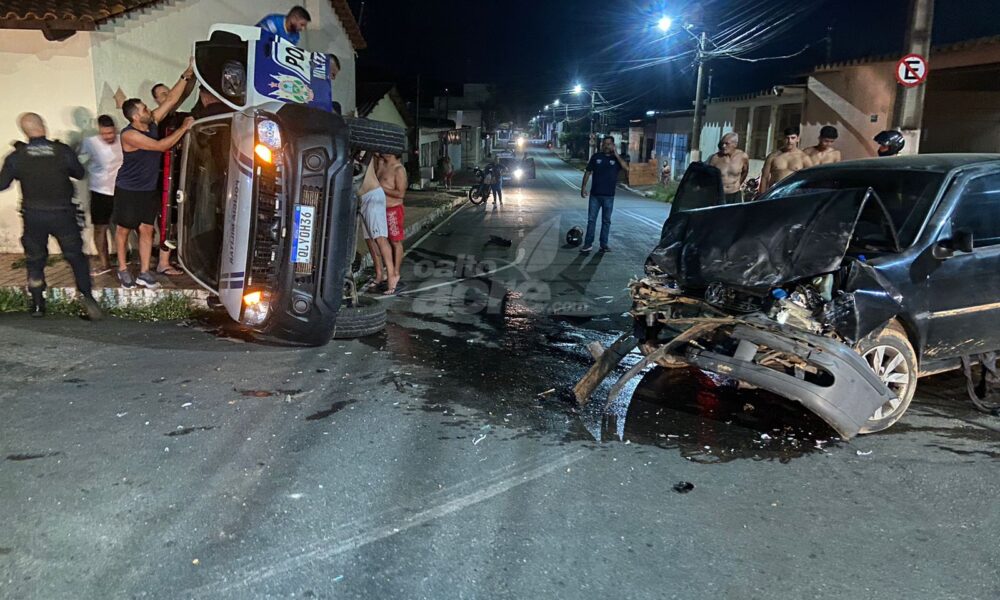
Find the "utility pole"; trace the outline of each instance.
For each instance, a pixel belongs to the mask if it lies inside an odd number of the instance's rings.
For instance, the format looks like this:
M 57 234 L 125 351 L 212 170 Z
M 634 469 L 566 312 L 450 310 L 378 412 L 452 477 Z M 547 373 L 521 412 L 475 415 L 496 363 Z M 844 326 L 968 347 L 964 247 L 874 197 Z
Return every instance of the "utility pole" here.
M 919 150 L 926 82 L 914 87 L 897 86 L 897 90 L 893 113 L 893 127 L 902 132 L 906 141 L 903 154 L 917 154 Z M 911 0 L 909 26 L 906 37 L 906 54 L 919 54 L 928 60 L 930 51 L 934 4 L 934 0 Z
M 705 60 L 704 56 L 707 38 L 706 34 L 703 30 L 698 39 L 696 90 L 692 135 L 691 138 L 691 162 L 701 162 L 701 151 L 700 146 L 702 123 L 703 85 L 704 75 L 704 66 Z
M 590 123 L 590 133 L 588 139 L 588 160 L 593 154 L 593 149 L 595 144 L 594 135 L 595 100 L 596 91 L 591 89 L 591 102 L 589 119 Z

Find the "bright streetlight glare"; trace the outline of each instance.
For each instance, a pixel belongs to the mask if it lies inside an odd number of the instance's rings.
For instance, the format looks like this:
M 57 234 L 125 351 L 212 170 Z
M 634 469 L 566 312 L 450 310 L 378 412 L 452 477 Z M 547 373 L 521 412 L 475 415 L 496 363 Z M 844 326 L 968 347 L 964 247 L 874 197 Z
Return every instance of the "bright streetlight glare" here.
M 544 106 L 544 110 L 549 110 L 549 108 L 550 108 L 548 104 Z
M 560 100 L 558 99 L 557 98 L 554 102 L 554 106 L 559 106 L 560 104 Z
M 668 17 L 664 16 L 665 17 L 661 17 L 657 23 L 657 27 L 662 31 L 665 32 L 669 30 L 672 24 L 672 20 Z
M 577 94 L 581 93 L 583 88 L 580 84 L 576 84 L 573 89 L 573 94 Z

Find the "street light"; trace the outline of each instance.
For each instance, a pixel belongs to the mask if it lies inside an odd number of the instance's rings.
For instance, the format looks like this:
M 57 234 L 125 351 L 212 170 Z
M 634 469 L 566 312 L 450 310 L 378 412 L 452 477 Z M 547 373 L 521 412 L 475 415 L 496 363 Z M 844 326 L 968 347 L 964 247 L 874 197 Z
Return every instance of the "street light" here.
M 672 19 L 666 16 L 661 17 L 657 23 L 657 27 L 663 32 L 668 31 L 672 25 Z
M 557 107 L 560 105 L 560 100 L 558 99 L 556 99 L 553 104 Z
M 573 93 L 576 94 L 580 94 L 583 90 L 581 84 L 577 83 L 573 88 Z

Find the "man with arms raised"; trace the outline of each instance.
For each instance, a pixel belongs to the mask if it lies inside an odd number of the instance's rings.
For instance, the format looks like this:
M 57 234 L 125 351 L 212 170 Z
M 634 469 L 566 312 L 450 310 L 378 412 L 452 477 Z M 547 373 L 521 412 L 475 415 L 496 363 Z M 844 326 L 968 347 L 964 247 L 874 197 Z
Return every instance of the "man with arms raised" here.
M 163 139 L 159 139 L 158 125 L 176 106 L 193 74 L 193 69 L 190 65 L 170 91 L 166 100 L 151 112 L 139 98 L 128 99 L 122 106 L 123 113 L 129 124 L 120 134 L 124 160 L 116 178 L 114 208 L 118 269 L 117 275 L 123 287 L 130 288 L 137 284 L 153 289 L 160 286 L 150 270 L 154 225 L 161 210 L 161 196 L 159 189 L 162 153 L 175 145 L 191 126 L 193 118 L 186 118 L 178 129 Z M 126 243 L 131 230 L 137 230 L 139 234 L 140 273 L 134 280 L 128 269 L 126 258 Z
M 740 203 L 743 201 L 742 186 L 748 175 L 749 163 L 748 155 L 738 148 L 739 136 L 734 131 L 724 135 L 719 145 L 719 151 L 710 158 L 709 165 L 716 167 L 721 171 L 725 203 L 730 204 Z
M 760 193 L 762 194 L 789 175 L 795 172 L 812 166 L 812 161 L 803 151 L 798 148 L 799 138 L 799 131 L 797 127 L 785 128 L 783 146 L 778 150 L 770 154 L 766 160 L 761 174 Z
M 838 130 L 832 126 L 825 126 L 820 129 L 818 144 L 804 150 L 804 153 L 810 158 L 813 166 L 823 164 L 831 164 L 841 162 L 841 152 L 833 147 L 839 135 Z

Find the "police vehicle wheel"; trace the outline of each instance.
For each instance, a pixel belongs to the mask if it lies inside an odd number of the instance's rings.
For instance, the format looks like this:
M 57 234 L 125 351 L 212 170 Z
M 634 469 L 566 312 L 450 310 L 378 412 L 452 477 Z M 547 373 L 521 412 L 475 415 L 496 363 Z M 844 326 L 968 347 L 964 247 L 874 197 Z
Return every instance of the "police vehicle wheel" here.
M 342 306 L 337 314 L 332 339 L 346 339 L 363 337 L 375 334 L 383 330 L 386 325 L 386 311 L 383 305 L 374 298 L 359 296 L 357 306 Z
M 353 149 L 357 149 L 380 153 L 402 155 L 406 148 L 406 131 L 398 125 L 361 118 L 345 117 L 350 133 L 350 144 Z

